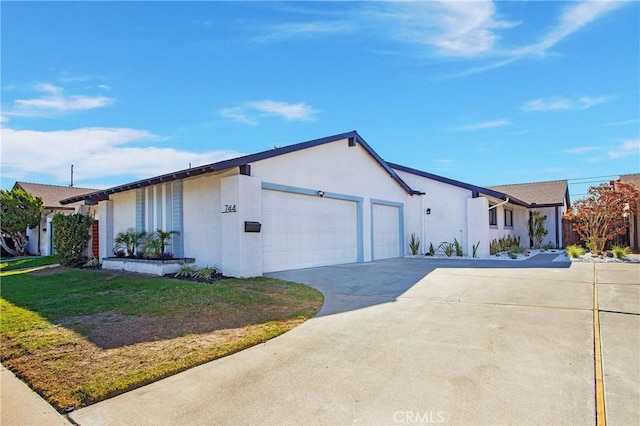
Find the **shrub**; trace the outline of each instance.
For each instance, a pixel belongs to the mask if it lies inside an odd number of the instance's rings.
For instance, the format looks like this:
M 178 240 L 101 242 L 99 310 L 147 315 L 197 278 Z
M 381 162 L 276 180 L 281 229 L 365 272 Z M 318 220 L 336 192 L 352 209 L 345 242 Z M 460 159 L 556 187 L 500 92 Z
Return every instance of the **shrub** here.
M 80 213 L 69 215 L 65 215 L 61 213 L 56 213 L 52 220 L 54 232 L 54 247 L 60 263 L 64 266 L 75 266 L 83 263 L 85 259 L 85 255 L 91 236 L 90 230 L 94 220 L 92 216 Z
M 539 249 L 541 242 L 547 234 L 548 232 L 545 226 L 547 216 L 543 216 L 539 211 L 535 210 L 536 211 L 531 212 L 528 222 L 528 235 L 533 240 L 533 249 Z
M 507 235 L 499 239 L 495 239 L 490 242 L 490 254 L 494 255 L 500 252 L 508 251 L 511 247 L 516 246 L 520 246 L 520 236 L 515 236 Z
M 613 256 L 617 259 L 621 259 L 627 256 L 631 251 L 632 250 L 628 247 L 621 246 L 617 245 L 613 245 L 612 250 Z
M 194 276 L 197 270 L 197 268 L 192 264 L 184 262 L 185 263 L 182 263 L 178 272 L 176 272 L 175 276 L 177 277 L 181 277 L 185 278 Z
M 453 243 L 455 250 L 456 256 L 461 257 L 464 255 L 462 247 L 455 237 L 454 238 L 454 243 Z
M 416 237 L 415 233 L 412 233 L 411 236 L 409 243 L 409 247 L 411 251 L 412 255 L 417 255 L 419 251 L 420 243 L 420 241 L 418 237 Z
M 97 269 L 101 267 L 101 264 L 98 258 L 92 258 L 83 264 L 83 268 L 92 269 Z
M 568 257 L 573 258 L 578 258 L 584 255 L 585 251 L 583 247 L 579 245 L 574 244 L 566 247 L 566 250 Z
M 542 250 L 548 250 L 555 249 L 555 244 L 548 242 L 541 246 Z
M 475 258 L 477 257 L 477 251 L 479 247 L 480 243 L 480 241 L 477 242 L 477 243 L 472 246 L 472 257 Z
M 428 254 L 429 256 L 433 256 L 435 255 L 435 251 L 434 247 L 432 243 L 430 243 Z
M 209 280 L 213 278 L 220 273 L 218 269 L 215 267 L 206 266 L 196 270 L 195 274 L 193 275 L 195 279 Z
M 453 243 L 445 242 L 441 242 L 438 248 L 440 250 L 448 257 L 451 257 L 454 252 L 455 248 Z

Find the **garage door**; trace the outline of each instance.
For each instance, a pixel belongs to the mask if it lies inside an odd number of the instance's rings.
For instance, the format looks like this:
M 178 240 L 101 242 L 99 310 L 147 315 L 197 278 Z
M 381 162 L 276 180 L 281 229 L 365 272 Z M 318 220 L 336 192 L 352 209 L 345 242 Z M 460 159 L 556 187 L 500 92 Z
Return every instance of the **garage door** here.
M 263 190 L 263 213 L 262 217 L 263 249 L 263 271 L 268 272 L 345 263 L 357 262 L 358 253 L 357 232 L 357 202 L 275 191 Z
M 372 204 L 373 238 L 373 259 L 375 260 L 400 257 L 400 208 L 396 206 L 392 206 L 380 204 Z

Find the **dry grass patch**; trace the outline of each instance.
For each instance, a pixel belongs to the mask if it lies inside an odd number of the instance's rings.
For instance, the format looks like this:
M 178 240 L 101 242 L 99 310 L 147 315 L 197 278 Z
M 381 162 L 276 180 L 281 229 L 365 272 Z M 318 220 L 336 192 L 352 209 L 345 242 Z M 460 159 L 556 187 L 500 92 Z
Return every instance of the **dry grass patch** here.
M 322 305 L 322 294 L 304 285 L 265 278 L 224 280 L 213 284 L 206 284 L 104 271 L 61 270 L 4 277 L 2 283 L 0 349 L 3 364 L 24 380 L 60 411 L 87 405 L 149 383 L 208 361 L 225 356 L 266 341 L 295 327 L 314 315 Z

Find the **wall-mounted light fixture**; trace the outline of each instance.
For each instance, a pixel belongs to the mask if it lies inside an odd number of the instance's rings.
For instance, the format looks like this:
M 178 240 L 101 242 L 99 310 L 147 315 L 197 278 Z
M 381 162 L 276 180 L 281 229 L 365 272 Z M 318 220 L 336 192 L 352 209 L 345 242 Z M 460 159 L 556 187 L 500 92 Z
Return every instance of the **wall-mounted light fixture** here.
M 318 196 L 323 197 L 325 194 L 325 192 L 320 190 L 320 191 L 317 192 Z
M 429 215 L 431 214 L 431 209 L 429 208 L 426 209 L 426 214 Z

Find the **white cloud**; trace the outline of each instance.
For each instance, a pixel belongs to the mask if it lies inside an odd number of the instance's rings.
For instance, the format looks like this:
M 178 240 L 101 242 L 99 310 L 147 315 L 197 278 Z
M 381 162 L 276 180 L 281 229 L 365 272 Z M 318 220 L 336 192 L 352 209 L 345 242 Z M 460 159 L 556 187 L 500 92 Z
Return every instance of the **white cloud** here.
M 3 176 L 21 179 L 32 173 L 37 173 L 47 175 L 57 182 L 67 182 L 69 166 L 74 163 L 74 170 L 77 181 L 84 181 L 119 176 L 138 178 L 144 178 L 187 168 L 190 162 L 193 166 L 211 163 L 243 155 L 239 152 L 228 151 L 191 152 L 168 147 L 150 146 L 130 146 L 134 144 L 157 141 L 162 138 L 146 131 L 128 128 L 82 128 L 70 130 L 47 131 L 21 130 L 4 128 L 1 130 L 2 146 Z
M 259 124 L 259 122 L 255 120 L 248 117 L 247 114 L 246 109 L 241 107 L 231 107 L 227 108 L 223 108 L 218 111 L 220 115 L 226 118 L 229 118 L 240 123 L 246 124 L 254 126 Z
M 608 153 L 609 158 L 612 159 L 633 155 L 640 156 L 640 139 L 636 139 L 634 140 L 626 140 L 621 143 L 621 145 L 610 151 Z
M 306 121 L 315 120 L 315 115 L 320 111 L 304 103 L 289 104 L 284 102 L 280 102 L 268 100 L 249 102 L 247 106 L 258 111 L 266 114 L 279 116 L 289 121 L 298 120 L 302 120 Z
M 260 123 L 256 117 L 265 115 L 272 116 L 278 116 L 288 121 L 312 121 L 316 119 L 316 115 L 321 111 L 303 102 L 293 104 L 270 100 L 261 100 L 248 102 L 238 107 L 231 107 L 223 108 L 218 111 L 221 116 L 232 119 L 243 124 L 256 125 Z
M 472 131 L 488 129 L 493 128 L 502 127 L 510 125 L 510 121 L 502 119 L 502 120 L 487 121 L 483 122 L 474 123 L 457 127 L 450 130 L 457 131 Z
M 27 99 L 16 99 L 13 103 L 13 108 L 5 112 L 5 115 L 12 116 L 40 117 L 72 111 L 100 108 L 109 105 L 115 101 L 111 98 L 100 96 L 93 97 L 80 95 L 72 96 L 65 96 L 62 88 L 49 83 L 45 83 L 34 86 L 35 91 L 43 93 L 42 97 Z
M 583 110 L 607 102 L 608 98 L 604 96 L 594 97 L 585 96 L 573 99 L 555 96 L 546 99 L 540 98 L 526 102 L 521 108 L 525 111 L 550 111 L 573 110 Z
M 624 5 L 624 1 L 614 0 L 604 0 L 592 1 L 590 0 L 577 3 L 571 3 L 571 6 L 567 7 L 559 20 L 558 24 L 538 42 L 521 48 L 513 52 L 517 56 L 521 56 L 529 54 L 541 54 L 557 44 L 573 33 L 581 29 L 585 26 L 595 21 L 607 13 Z
M 496 8 L 493 2 L 488 0 L 459 2 L 455 1 L 390 2 L 385 3 L 376 11 L 372 11 L 369 16 L 394 36 L 402 41 L 432 47 L 441 55 L 470 57 L 491 52 L 499 38 L 495 30 L 514 27 L 517 23 L 508 22 L 496 18 Z
M 583 147 L 578 147 L 565 150 L 564 152 L 571 154 L 587 154 L 587 153 L 599 150 L 599 148 L 598 147 L 590 146 L 581 146 Z
M 636 119 L 632 119 L 628 120 L 625 120 L 613 122 L 606 123 L 602 125 L 602 127 L 621 126 L 626 125 L 639 123 L 637 122 L 640 120 Z
M 264 34 L 253 38 L 253 41 L 261 43 L 274 42 L 295 39 L 316 37 L 346 34 L 354 31 L 355 27 L 353 23 L 345 21 L 315 21 L 313 22 L 291 23 L 276 25 L 267 29 Z

